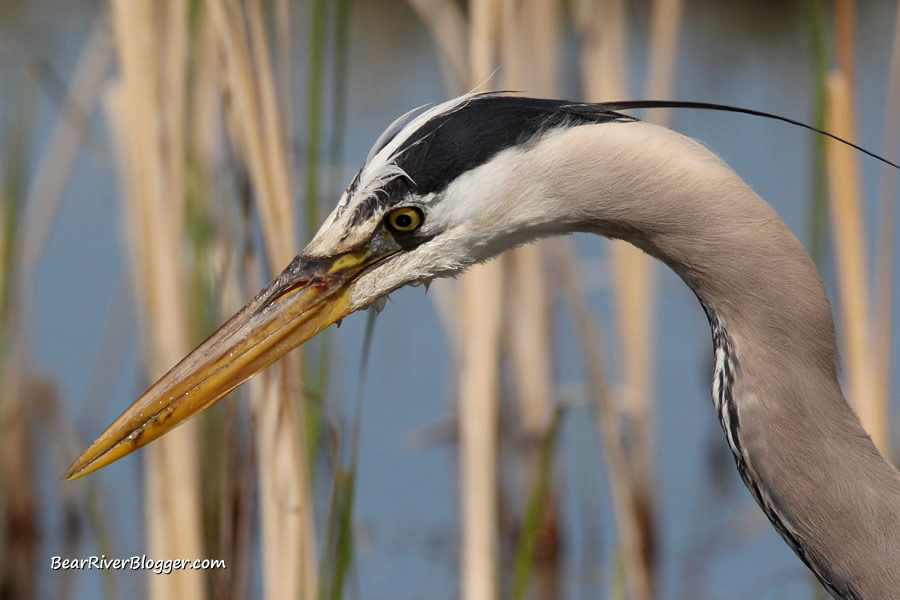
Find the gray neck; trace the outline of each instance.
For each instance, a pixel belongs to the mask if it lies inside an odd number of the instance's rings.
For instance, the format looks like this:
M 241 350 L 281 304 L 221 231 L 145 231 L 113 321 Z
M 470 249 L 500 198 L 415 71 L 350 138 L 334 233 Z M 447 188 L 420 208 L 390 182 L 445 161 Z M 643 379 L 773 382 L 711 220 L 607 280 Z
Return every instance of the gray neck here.
M 570 161 L 588 175 L 575 184 L 563 177 L 549 185 L 560 204 L 568 204 L 569 225 L 630 241 L 673 268 L 696 293 L 709 316 L 716 353 L 714 396 L 717 412 L 743 480 L 773 524 L 833 595 L 842 598 L 900 598 L 900 474 L 880 455 L 842 395 L 837 374 L 838 355 L 831 312 L 825 290 L 813 264 L 799 242 L 773 210 L 717 158 L 693 140 L 645 123 L 624 123 L 579 127 L 542 143 L 542 152 L 551 152 L 558 164 Z

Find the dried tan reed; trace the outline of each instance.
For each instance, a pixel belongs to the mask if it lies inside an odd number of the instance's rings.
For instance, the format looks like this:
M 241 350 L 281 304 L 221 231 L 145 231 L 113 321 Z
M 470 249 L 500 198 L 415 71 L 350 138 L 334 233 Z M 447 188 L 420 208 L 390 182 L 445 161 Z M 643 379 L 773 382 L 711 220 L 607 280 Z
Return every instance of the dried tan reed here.
M 547 438 L 551 423 L 554 390 L 551 324 L 551 286 L 547 275 L 545 242 L 539 242 L 521 247 L 507 254 L 506 263 L 508 290 L 504 297 L 509 312 L 505 323 L 504 346 L 509 354 L 517 413 L 519 438 L 515 446 L 522 449 L 512 460 L 516 461 L 520 476 L 510 496 L 522 499 L 522 504 L 513 507 L 517 514 L 518 528 L 516 576 L 524 578 L 517 585 L 527 583 L 534 556 L 542 556 L 544 568 L 535 570 L 538 597 L 554 597 L 558 595 L 553 576 L 555 561 L 559 556 L 559 509 L 551 485 L 542 491 L 534 489 L 542 468 L 552 469 L 552 456 L 546 456 L 542 442 Z M 502 85 L 504 89 L 522 90 L 531 95 L 554 97 L 558 95 L 558 63 L 562 22 L 561 5 L 552 2 L 507 0 L 503 2 L 502 31 Z M 535 505 L 541 512 L 532 523 L 528 523 L 526 499 L 533 498 L 535 492 L 540 492 Z M 539 541 L 540 545 L 523 554 L 527 540 Z M 553 480 L 551 469 L 545 481 Z
M 292 76 L 293 72 L 292 63 L 291 25 L 290 10 L 291 3 L 287 0 L 274 0 L 274 13 L 275 35 L 277 54 L 277 60 L 276 64 L 278 84 L 279 102 L 279 113 L 282 130 L 288 136 L 293 131 L 292 114 Z M 285 165 L 294 165 L 293 145 L 287 136 L 283 145 Z
M 513 360 L 520 397 L 526 400 L 519 404 L 526 434 L 541 440 L 547 427 L 552 383 L 551 362 L 546 354 L 549 347 L 549 315 L 541 252 L 536 246 L 516 251 L 506 258 L 476 268 L 464 276 L 457 292 L 449 283 L 439 286 L 436 303 L 460 364 L 460 441 L 463 544 L 461 566 L 463 598 L 494 598 L 497 592 L 497 524 L 496 520 L 497 400 L 503 318 L 503 270 L 509 270 L 514 288 L 511 292 L 518 300 L 507 323 L 511 328 Z M 441 1 L 410 0 L 429 28 L 446 65 L 450 90 L 457 93 L 487 82 L 497 64 L 503 64 L 503 84 L 505 88 L 539 87 L 541 92 L 552 96 L 555 85 L 555 56 L 559 22 L 558 7 L 539 2 L 505 2 L 501 7 L 484 1 L 471 3 L 467 54 L 462 17 L 453 5 Z M 454 317 L 447 309 L 456 299 L 462 310 Z M 465 67 L 465 78 L 456 77 L 461 67 Z M 503 45 L 502 61 L 496 51 Z M 463 63 L 468 53 L 469 66 Z
M 498 354 L 502 320 L 502 264 L 494 260 L 469 272 L 461 280 L 460 301 L 462 334 L 459 385 L 459 414 L 460 482 L 462 534 L 461 564 L 462 596 L 463 600 L 492 600 L 498 597 L 497 571 L 498 567 L 496 473 L 499 373 Z
M 834 4 L 834 16 L 837 68 L 845 79 L 848 89 L 853 89 L 855 78 L 854 55 L 855 4 L 854 0 L 836 0 Z M 855 122 L 855 111 L 853 111 L 853 100 L 849 97 L 850 107 L 850 124 L 851 128 Z M 855 128 L 847 132 L 855 134 Z M 855 136 L 848 138 L 855 140 Z
M 637 505 L 636 491 L 625 451 L 624 437 L 606 379 L 606 367 L 600 333 L 587 307 L 585 291 L 581 286 L 576 257 L 570 246 L 560 244 L 554 247 L 554 261 L 557 270 L 561 275 L 584 359 L 589 393 L 594 403 L 598 429 L 601 435 L 610 484 L 610 489 L 627 589 L 632 600 L 648 600 L 652 597 L 650 575 L 642 553 L 641 534 L 641 523 L 635 509 Z
M 628 424 L 636 441 L 632 458 L 624 452 L 624 435 L 604 394 L 594 389 L 606 458 L 609 465 L 610 485 L 619 533 L 626 581 L 632 598 L 648 598 L 652 596 L 653 566 L 653 484 L 652 449 L 653 427 L 651 402 L 653 363 L 652 350 L 654 291 L 654 266 L 649 257 L 630 244 L 614 240 L 610 245 L 613 266 L 615 305 L 619 323 L 619 345 L 622 358 L 622 387 L 625 396 L 616 404 L 625 408 L 629 417 Z M 575 4 L 576 28 L 582 41 L 581 68 L 585 92 L 590 101 L 614 100 L 628 97 L 625 4 L 620 0 L 611 0 L 600 3 L 580 2 Z M 662 14 L 654 23 L 651 57 L 651 84 L 661 89 L 671 79 L 661 56 L 676 39 L 677 22 L 661 24 Z M 662 13 L 663 9 L 655 5 L 654 12 Z
M 879 448 L 885 449 L 887 421 L 886 404 L 877 402 L 874 393 L 871 353 L 867 266 L 864 229 L 857 158 L 852 149 L 833 140 L 826 140 L 830 193 L 831 218 L 838 287 L 840 320 L 842 325 L 848 396 L 859 415 L 863 425 Z M 827 83 L 828 111 L 827 130 L 846 139 L 854 139 L 853 116 L 847 77 L 840 71 L 831 74 Z
M 622 99 L 628 88 L 625 6 L 623 0 L 576 0 L 572 6 L 575 31 L 580 43 L 579 62 L 581 77 L 588 99 L 597 101 Z
M 240 7 L 235 0 L 212 0 L 209 4 L 210 13 L 220 50 L 224 59 L 224 81 L 233 103 L 233 111 L 229 122 L 231 133 L 237 148 L 246 163 L 258 199 L 257 204 L 263 229 L 266 254 L 274 269 L 280 269 L 288 263 L 295 253 L 291 173 L 286 163 L 284 132 L 280 129 L 275 90 L 272 84 L 271 65 L 267 62 L 260 64 L 255 61 L 268 60 L 268 51 L 261 47 L 266 43 L 260 23 L 261 17 L 252 15 L 262 9 L 256 1 L 247 6 L 250 21 L 249 32 Z
M 452 0 L 409 0 L 409 4 L 416 12 L 427 28 L 437 48 L 445 86 L 449 93 L 455 97 L 470 90 L 469 64 L 469 38 L 468 23 L 459 6 Z M 447 338 L 454 357 L 458 358 L 461 354 L 461 328 L 459 324 L 458 296 L 459 292 L 457 282 L 447 279 L 439 279 L 432 282 L 429 290 L 440 322 Z
M 226 90 L 233 101 L 233 111 L 229 116 L 229 130 L 241 158 L 247 165 L 261 222 L 268 263 L 275 270 L 283 268 L 296 252 L 295 218 L 292 202 L 292 173 L 287 161 L 287 141 L 270 59 L 260 0 L 252 0 L 242 8 L 233 0 L 212 0 L 209 6 L 219 48 L 224 60 Z M 305 430 L 303 411 L 297 410 L 294 400 L 301 386 L 298 363 L 288 359 L 251 380 L 250 387 L 259 464 L 259 494 L 262 512 L 264 583 L 266 597 L 271 599 L 316 598 L 318 588 L 313 517 L 307 470 L 306 444 L 300 437 Z M 290 99 L 282 96 L 281 105 L 290 104 Z
M 133 284 L 141 304 L 147 376 L 154 378 L 162 374 L 188 350 L 185 289 L 179 253 L 184 197 L 182 166 L 184 162 L 182 134 L 187 57 L 187 7 L 176 1 L 158 4 L 117 0 L 111 1 L 112 23 L 120 74 L 107 93 L 107 107 L 122 164 L 125 211 L 133 264 Z M 149 554 L 158 557 L 203 557 L 196 455 L 195 423 L 188 423 L 147 450 L 146 524 Z M 184 570 L 165 577 L 149 575 L 150 598 L 204 597 L 205 589 L 203 572 Z
M 550 303 L 542 243 L 535 243 L 517 249 L 507 254 L 509 290 L 506 295 L 510 311 L 507 326 L 521 428 L 526 438 L 535 441 L 542 439 L 551 418 L 552 366 L 550 331 Z M 552 3 L 509 0 L 503 3 L 503 88 L 520 89 L 545 96 L 554 96 L 556 92 L 556 60 L 558 53 L 559 9 Z
M 683 0 L 655 0 L 652 4 L 649 46 L 649 60 L 646 87 L 646 97 L 652 99 L 670 99 L 674 83 L 678 50 L 678 38 L 683 11 Z M 650 120 L 661 125 L 667 125 L 669 118 L 669 109 L 660 109 L 651 115 Z
M 629 422 L 633 441 L 631 466 L 635 485 L 636 512 L 641 529 L 642 553 L 651 578 L 654 574 L 656 551 L 656 491 L 654 466 L 656 427 L 654 404 L 656 307 L 656 263 L 649 257 L 630 245 L 627 254 L 619 254 L 615 263 L 617 302 L 622 346 L 625 389 L 630 391 L 624 406 L 629 415 Z M 652 4 L 646 93 L 648 98 L 665 99 L 670 97 L 675 76 L 675 69 L 683 0 L 655 0 Z M 661 111 L 651 116 L 651 120 L 662 125 L 667 125 L 668 111 Z
M 459 422 L 461 518 L 462 524 L 461 573 L 461 595 L 464 600 L 494 600 L 498 593 L 497 571 L 498 567 L 496 470 L 499 380 L 499 350 L 502 321 L 502 283 L 503 263 L 501 258 L 473 268 L 460 278 L 459 297 L 461 335 L 459 363 Z M 469 80 L 471 86 L 484 85 L 492 73 L 497 55 L 497 42 L 500 23 L 500 5 L 487 0 L 471 0 L 469 26 Z

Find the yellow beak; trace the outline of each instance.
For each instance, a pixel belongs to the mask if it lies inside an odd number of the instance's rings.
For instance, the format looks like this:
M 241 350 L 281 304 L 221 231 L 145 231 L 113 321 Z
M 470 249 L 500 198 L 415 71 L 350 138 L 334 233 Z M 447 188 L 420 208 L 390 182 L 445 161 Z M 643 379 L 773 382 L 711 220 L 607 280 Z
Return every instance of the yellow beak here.
M 140 397 L 102 433 L 72 464 L 62 477 L 69 480 L 83 476 L 111 463 L 161 436 L 189 418 L 207 408 L 254 375 L 331 324 L 355 310 L 349 302 L 352 281 L 364 268 L 384 258 L 362 251 L 325 259 L 306 259 L 299 256 L 287 269 L 217 331 L 176 365 Z

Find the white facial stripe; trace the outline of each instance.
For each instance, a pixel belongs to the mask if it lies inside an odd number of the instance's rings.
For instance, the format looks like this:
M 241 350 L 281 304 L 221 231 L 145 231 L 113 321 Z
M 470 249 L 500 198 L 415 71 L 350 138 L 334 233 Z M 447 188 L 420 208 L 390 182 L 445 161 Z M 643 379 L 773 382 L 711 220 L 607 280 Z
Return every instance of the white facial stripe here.
M 357 178 L 343 195 L 336 208 L 323 223 L 313 240 L 307 247 L 307 253 L 330 253 L 351 248 L 369 238 L 380 220 L 380 212 L 376 210 L 368 222 L 351 225 L 357 207 L 381 191 L 386 184 L 398 177 L 410 177 L 396 163 L 399 149 L 423 125 L 439 115 L 457 110 L 477 94 L 468 94 L 443 103 L 425 111 L 403 124 L 418 109 L 408 112 L 392 123 L 375 144 Z M 391 139 L 384 145 L 384 139 L 392 135 Z M 433 199 L 433 194 L 428 196 L 429 200 Z

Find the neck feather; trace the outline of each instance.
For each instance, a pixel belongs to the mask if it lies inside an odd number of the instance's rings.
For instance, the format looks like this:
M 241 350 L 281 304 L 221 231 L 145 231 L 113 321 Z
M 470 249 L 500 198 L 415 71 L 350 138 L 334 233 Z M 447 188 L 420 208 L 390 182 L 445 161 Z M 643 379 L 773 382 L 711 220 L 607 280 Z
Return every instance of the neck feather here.
M 676 133 L 644 123 L 610 123 L 571 129 L 549 137 L 534 149 L 534 173 L 546 173 L 540 192 L 555 222 L 632 242 L 671 267 L 696 293 L 709 317 L 716 354 L 714 403 L 743 480 L 775 527 L 831 592 L 840 598 L 888 598 L 900 591 L 900 474 L 880 455 L 842 395 L 838 381 L 838 355 L 830 306 L 816 269 L 800 243 L 774 211 L 714 155 L 695 142 Z

